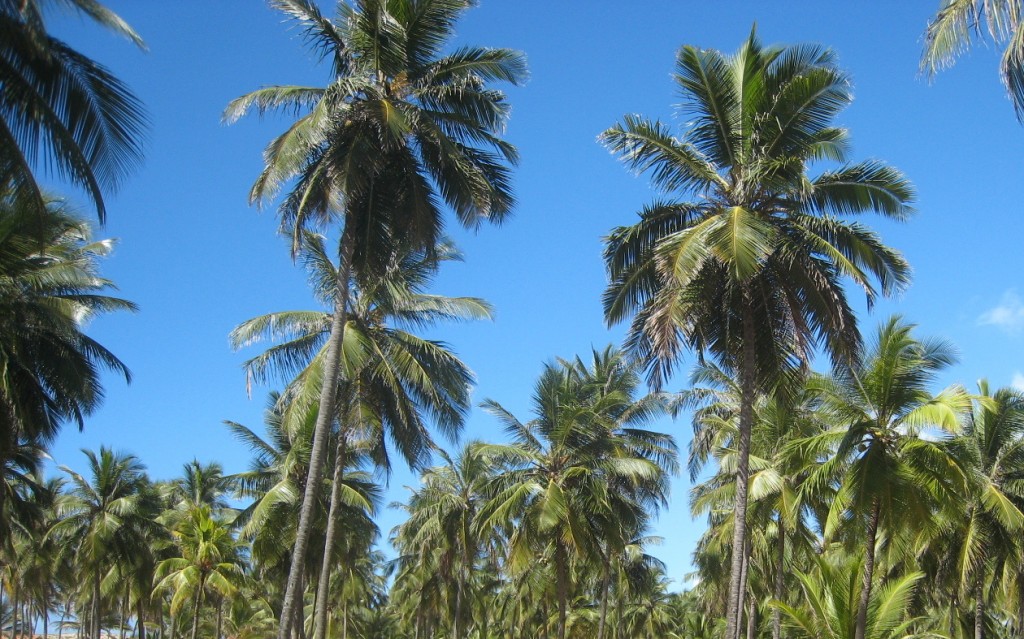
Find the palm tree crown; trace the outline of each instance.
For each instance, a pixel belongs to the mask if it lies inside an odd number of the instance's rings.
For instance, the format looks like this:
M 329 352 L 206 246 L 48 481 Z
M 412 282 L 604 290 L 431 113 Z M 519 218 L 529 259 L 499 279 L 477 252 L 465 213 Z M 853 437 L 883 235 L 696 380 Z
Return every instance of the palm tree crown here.
M 51 5 L 70 7 L 103 26 L 127 37 L 140 47 L 144 47 L 141 39 L 124 20 L 94 0 L 0 0 L 0 189 L 7 191 L 24 206 L 41 213 L 47 207 L 47 200 L 32 172 L 40 165 L 56 168 L 57 175 L 86 190 L 94 205 L 101 224 L 105 218 L 104 192 L 116 188 L 141 159 L 142 149 L 140 140 L 146 121 L 142 105 L 127 87 L 104 67 L 46 32 L 44 10 Z
M 701 355 L 709 354 L 738 378 L 741 393 L 735 521 L 745 522 L 750 432 L 756 391 L 770 393 L 795 375 L 819 343 L 836 360 L 854 361 L 861 345 L 855 317 L 842 286 L 847 277 L 864 290 L 870 305 L 877 293 L 873 279 L 885 295 L 906 285 L 910 270 L 899 253 L 883 245 L 877 235 L 859 223 L 842 222 L 838 216 L 873 211 L 901 221 L 911 213 L 912 187 L 899 172 L 879 162 L 848 163 L 849 135 L 831 122 L 851 100 L 849 77 L 837 68 L 834 53 L 816 46 L 762 47 L 754 32 L 735 56 L 685 45 L 678 54 L 675 76 L 690 123 L 681 138 L 672 137 L 668 126 L 633 115 L 603 134 L 601 139 L 634 170 L 651 174 L 656 187 L 667 193 L 681 192 L 685 199 L 661 200 L 642 210 L 638 224 L 613 230 L 605 252 L 611 282 L 605 295 L 605 318 L 612 324 L 633 316 L 627 340 L 629 347 L 650 366 L 651 381 L 659 387 L 687 346 Z M 735 527 L 727 633 L 734 633 L 741 596 L 739 582 L 745 525 Z M 825 159 L 842 165 L 812 176 L 810 165 Z

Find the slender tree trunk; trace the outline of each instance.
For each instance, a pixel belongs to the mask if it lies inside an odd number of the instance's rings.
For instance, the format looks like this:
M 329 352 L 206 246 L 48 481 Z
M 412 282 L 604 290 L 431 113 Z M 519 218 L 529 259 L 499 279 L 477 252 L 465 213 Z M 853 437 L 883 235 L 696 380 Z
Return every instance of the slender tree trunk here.
M 785 531 L 782 513 L 780 512 L 778 518 L 778 532 L 777 555 L 776 573 L 774 577 L 774 587 L 773 598 L 777 601 L 782 601 L 784 596 L 785 544 Z M 772 614 L 772 639 L 781 639 L 782 635 L 781 624 L 781 610 L 774 606 Z
M 63 632 L 65 625 L 66 617 L 68 612 L 70 608 L 70 600 L 65 607 L 61 610 L 61 614 L 60 621 L 58 627 L 58 635 L 63 638 Z
M 983 572 L 979 571 L 979 575 L 975 579 L 975 610 L 974 639 L 984 639 L 985 613 L 984 590 L 984 576 Z
M 215 639 L 221 639 L 222 635 L 222 629 L 223 613 L 224 601 L 222 597 L 218 603 L 216 625 L 216 632 Z
M 125 639 L 126 629 L 127 608 L 128 588 L 126 587 L 121 599 L 119 626 L 119 639 Z
M 609 562 L 604 561 L 601 591 L 600 612 L 597 639 L 604 639 L 608 602 L 610 579 L 610 569 Z
M 348 603 L 346 599 L 343 604 L 342 635 L 342 639 L 347 639 L 348 613 L 347 615 Z
M 136 632 L 138 639 L 146 639 L 145 614 L 145 608 L 142 596 L 140 596 L 137 601 L 136 607 L 137 607 L 136 613 L 137 617 Z
M 289 639 L 296 609 L 301 607 L 304 559 L 311 531 L 312 518 L 319 490 L 325 449 L 334 415 L 340 367 L 341 347 L 346 321 L 349 296 L 349 281 L 351 272 L 354 241 L 352 225 L 346 224 L 342 234 L 337 284 L 338 289 L 324 364 L 323 379 L 318 413 L 313 438 L 310 461 L 286 590 L 278 632 L 278 639 Z
M 197 639 L 201 604 L 202 600 L 203 588 L 201 584 L 197 590 L 194 609 L 194 616 L 191 634 L 191 639 Z
M 880 503 L 876 497 L 872 503 L 872 505 L 867 526 L 866 545 L 866 554 L 862 585 L 857 614 L 854 639 L 864 639 L 866 631 L 867 615 L 873 580 L 875 557 L 875 547 L 880 515 Z
M 45 601 L 44 601 L 41 607 L 42 626 L 43 630 L 43 635 L 44 639 L 49 639 L 48 634 L 48 625 L 49 627 L 48 618 L 48 614 L 47 607 Z
M 18 623 L 20 600 L 20 593 L 14 582 L 12 582 L 12 596 L 11 619 L 11 634 L 12 638 L 17 637 L 19 633 L 18 630 Z
M 567 559 L 565 555 L 565 551 L 561 544 L 556 542 L 555 556 L 556 564 L 556 583 L 558 603 L 558 639 L 565 639 L 567 611 L 568 590 Z
M 748 577 L 750 565 L 750 560 L 751 546 L 749 536 L 745 543 L 740 583 L 739 616 L 737 620 L 736 636 L 732 639 L 741 639 L 743 631 L 742 625 L 744 612 L 746 610 L 745 603 L 747 591 Z
M 92 639 L 100 639 L 100 599 L 101 595 L 100 590 L 100 573 L 98 567 L 94 572 L 93 578 L 92 609 L 92 617 L 91 621 L 92 633 L 91 632 Z
M 755 352 L 754 341 L 756 337 L 751 312 L 748 308 L 744 313 L 742 324 L 743 333 L 741 366 L 739 371 L 741 396 L 738 441 L 738 454 L 735 498 L 734 503 L 732 552 L 727 613 L 727 626 L 725 636 L 731 639 L 737 637 L 742 611 L 742 596 L 741 579 L 746 543 L 746 519 L 749 470 L 749 459 L 751 435 L 753 424 L 753 408 L 756 390 L 755 363 Z
M 748 604 L 746 639 L 756 639 L 757 617 L 758 612 L 756 602 L 752 597 Z
M 340 428 L 338 438 L 328 514 L 328 520 L 325 541 L 317 590 L 314 613 L 314 639 L 325 639 L 326 633 L 329 608 L 329 586 L 332 563 L 332 553 L 337 532 L 339 515 L 341 511 L 341 487 L 344 477 L 344 471 L 346 451 L 346 435 L 344 428 Z

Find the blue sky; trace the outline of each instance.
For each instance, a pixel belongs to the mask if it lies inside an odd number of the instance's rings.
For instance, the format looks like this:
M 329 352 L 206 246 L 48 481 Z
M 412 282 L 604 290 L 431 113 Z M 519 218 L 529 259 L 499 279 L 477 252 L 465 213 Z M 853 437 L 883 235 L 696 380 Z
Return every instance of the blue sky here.
M 506 137 L 519 147 L 523 161 L 515 173 L 518 212 L 507 224 L 472 234 L 450 227 L 467 260 L 445 267 L 435 290 L 448 294 L 483 296 L 497 308 L 496 321 L 439 328 L 431 336 L 448 341 L 478 375 L 475 399 L 492 398 L 527 419 L 531 388 L 544 363 L 621 341 L 622 328 L 604 326 L 599 299 L 606 283 L 600 240 L 614 226 L 632 223 L 640 207 L 655 196 L 645 178 L 631 175 L 595 139 L 628 112 L 672 121 L 677 96 L 670 78 L 676 52 L 683 43 L 735 52 L 755 22 L 762 40 L 769 43 L 815 42 L 832 47 L 854 80 L 855 103 L 838 118 L 852 133 L 854 159 L 879 158 L 903 170 L 918 188 L 917 215 L 905 225 L 865 219 L 906 255 L 914 270 L 913 286 L 898 299 L 884 301 L 861 319 L 866 333 L 891 312 L 920 324 L 919 334 L 945 337 L 960 349 L 961 363 L 942 377 L 943 384 L 989 378 L 994 385 L 1024 384 L 1024 303 L 1022 223 L 1024 136 L 997 76 L 999 47 L 979 46 L 931 83 L 917 76 L 923 30 L 938 1 L 876 3 L 822 0 L 766 2 L 482 0 L 460 25 L 456 43 L 518 48 L 528 56 L 531 78 L 525 86 L 507 89 L 513 110 Z M 190 459 L 219 460 L 230 473 L 245 468 L 247 452 L 229 436 L 221 421 L 239 421 L 260 432 L 267 389 L 256 387 L 248 398 L 240 362 L 255 352 L 231 353 L 226 334 L 242 320 L 271 311 L 312 307 L 303 272 L 290 261 L 287 242 L 277 235 L 273 208 L 259 213 L 247 204 L 248 189 L 261 168 L 261 148 L 289 122 L 283 117 L 245 119 L 229 128 L 219 118 L 229 100 L 266 84 L 326 84 L 327 71 L 306 51 L 295 30 L 261 0 L 107 1 L 137 30 L 150 46 L 147 54 L 75 17 L 57 18 L 53 27 L 62 38 L 107 65 L 137 92 L 151 113 L 145 163 L 118 193 L 108 197 L 108 224 L 96 234 L 120 240 L 102 270 L 141 311 L 94 321 L 88 332 L 125 360 L 136 376 L 131 386 L 109 377 L 105 406 L 88 420 L 84 433 L 67 427 L 51 451 L 56 463 L 82 469 L 81 449 L 107 445 L 139 455 L 155 478 L 173 478 Z M 656 553 L 667 561 L 672 578 L 681 579 L 703 524 L 689 520 L 685 478 L 675 481 L 672 507 L 661 515 L 656 532 L 666 539 Z M 500 432 L 496 420 L 474 408 L 463 438 L 496 439 Z M 404 498 L 402 487 L 416 480 L 401 470 L 392 477 L 390 500 Z M 686 445 L 691 427 L 685 418 L 661 425 Z M 398 513 L 383 512 L 379 522 L 385 531 L 398 522 Z M 83 194 L 65 190 L 89 214 Z

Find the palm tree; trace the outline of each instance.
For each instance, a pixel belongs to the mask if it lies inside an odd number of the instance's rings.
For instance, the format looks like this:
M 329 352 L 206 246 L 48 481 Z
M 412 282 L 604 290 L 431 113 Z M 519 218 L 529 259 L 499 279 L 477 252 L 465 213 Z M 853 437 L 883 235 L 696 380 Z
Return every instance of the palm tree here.
M 84 189 L 95 206 L 100 223 L 105 220 L 104 192 L 115 189 L 142 157 L 141 137 L 147 122 L 141 102 L 109 70 L 46 32 L 45 10 L 55 5 L 72 9 L 144 48 L 143 42 L 131 27 L 114 13 L 94 0 L 0 0 L 0 189 L 27 210 L 42 215 L 50 206 L 33 172 L 39 166 L 52 167 L 59 176 Z
M 424 417 L 430 416 L 446 435 L 455 436 L 468 408 L 471 372 L 445 345 L 420 338 L 403 327 L 423 327 L 439 321 L 490 317 L 490 307 L 482 299 L 431 295 L 424 292 L 443 262 L 461 258 L 450 244 L 443 243 L 429 251 L 402 251 L 378 277 L 352 282 L 335 409 L 337 413 L 335 471 L 318 592 L 326 595 L 342 487 L 339 474 L 346 463 L 346 451 L 358 443 L 381 469 L 390 473 L 391 462 L 386 439 L 390 439 L 411 468 L 423 467 L 433 445 Z M 248 373 L 261 382 L 272 372 L 294 377 L 284 398 L 295 405 L 289 410 L 315 409 L 327 356 L 332 317 L 324 311 L 267 314 L 245 322 L 231 333 L 236 347 L 266 338 L 285 340 L 245 364 Z M 322 237 L 307 235 L 302 251 L 317 298 L 326 305 L 335 296 L 339 270 L 325 251 Z M 326 601 L 317 602 L 316 639 L 320 639 L 326 623 Z
M 785 576 L 799 555 L 813 555 L 818 538 L 810 528 L 814 521 L 812 506 L 826 503 L 831 492 L 826 486 L 826 495 L 812 495 L 803 487 L 814 461 L 794 454 L 790 445 L 793 441 L 819 433 L 823 430 L 815 399 L 802 378 L 799 387 L 784 394 L 758 398 L 754 406 L 755 426 L 751 441 L 748 519 L 753 525 L 742 573 L 744 591 L 757 601 L 761 598 L 752 586 L 759 571 L 763 576 L 773 575 L 771 598 L 785 600 Z M 713 596 L 722 576 L 720 570 L 730 551 L 731 532 L 735 522 L 728 516 L 735 493 L 737 425 L 741 393 L 735 381 L 724 371 L 709 361 L 694 369 L 690 377 L 691 388 L 682 394 L 682 405 L 693 408 L 694 435 L 690 445 L 689 469 L 691 481 L 696 482 L 711 457 L 716 458 L 718 470 L 714 476 L 694 486 L 691 492 L 691 515 L 707 514 L 709 527 L 699 544 L 694 560 L 710 603 L 721 609 L 721 597 Z M 781 611 L 775 608 L 772 620 L 772 639 L 781 638 Z
M 440 53 L 450 40 L 458 17 L 473 4 L 468 0 L 360 0 L 354 7 L 339 1 L 335 20 L 327 19 L 310 0 L 275 0 L 273 4 L 297 22 L 318 53 L 331 62 L 333 81 L 327 88 L 271 87 L 248 94 L 230 104 L 224 117 L 232 121 L 251 109 L 308 109 L 308 113 L 272 142 L 265 151 L 266 167 L 250 191 L 253 202 L 271 200 L 286 181 L 295 180 L 280 208 L 282 227 L 291 229 L 295 252 L 308 225 L 341 220 L 336 298 L 325 360 L 319 414 L 310 464 L 310 475 L 319 477 L 335 401 L 344 330 L 349 303 L 349 282 L 354 269 L 368 271 L 382 259 L 386 265 L 398 244 L 429 252 L 437 243 L 442 226 L 441 201 L 452 207 L 463 225 L 474 227 L 486 220 L 500 222 L 513 205 L 507 165 L 517 160 L 514 148 L 497 137 L 509 113 L 503 94 L 486 86 L 494 80 L 518 83 L 526 73 L 522 55 L 506 49 L 462 48 L 446 56 Z M 308 481 L 294 554 L 301 558 L 307 543 L 318 481 Z M 299 600 L 301 575 L 295 570 L 290 575 L 278 639 L 285 639 Z
M 130 562 L 140 553 L 148 550 L 151 538 L 157 534 L 155 519 L 159 506 L 157 496 L 145 474 L 145 467 L 135 456 L 116 453 L 102 446 L 98 455 L 94 451 L 83 450 L 88 459 L 90 479 L 65 467 L 60 468 L 70 476 L 71 491 L 63 496 L 58 506 L 59 521 L 52 527 L 49 534 L 57 536 L 64 552 L 74 556 L 74 563 L 80 568 L 82 584 L 88 584 L 90 603 L 88 618 L 90 623 L 89 638 L 99 639 L 102 618 L 101 581 L 105 573 L 117 562 Z
M 472 590 L 474 569 L 484 547 L 478 514 L 486 500 L 488 487 L 493 478 L 494 469 L 491 460 L 481 452 L 480 442 L 468 442 L 455 459 L 440 451 L 444 464 L 427 469 L 421 477 L 420 488 L 414 490 L 404 508 L 409 514 L 408 519 L 394 530 L 393 546 L 400 552 L 402 570 L 396 579 L 402 579 L 411 572 L 433 571 L 449 593 L 452 638 L 467 637 L 472 630 L 471 604 L 475 594 Z
M 549 556 L 554 566 L 558 617 L 557 639 L 565 639 L 571 587 L 570 565 L 575 559 L 600 561 L 602 540 L 619 533 L 610 527 L 611 521 L 639 522 L 666 500 L 668 476 L 676 471 L 676 448 L 672 437 L 641 428 L 668 408 L 664 397 L 657 395 L 636 396 L 641 382 L 635 365 L 627 361 L 622 353 L 611 348 L 595 353 L 589 366 L 579 359 L 546 366 L 536 385 L 533 401 L 534 420 L 523 423 L 494 400 L 486 400 L 482 406 L 501 421 L 512 444 L 482 446 L 482 450 L 503 467 L 495 477 L 493 496 L 480 515 L 485 528 L 512 524 L 513 530 L 508 542 L 507 565 L 512 572 L 522 572 L 541 555 Z M 643 527 L 625 525 L 626 530 Z
M 860 626 L 858 603 L 862 598 L 858 591 L 857 575 L 860 570 L 856 562 L 842 561 L 831 563 L 826 558 L 817 558 L 811 571 L 797 573 L 805 604 L 798 607 L 775 601 L 771 603 L 784 612 L 792 628 L 801 636 L 810 639 L 851 639 L 862 636 L 872 639 L 903 639 L 909 637 L 940 637 L 929 633 L 918 634 L 911 631 L 917 619 L 907 616 L 918 583 L 923 576 L 920 572 L 910 573 L 895 580 L 871 596 L 862 634 L 854 629 Z
M 950 346 L 941 340 L 918 340 L 912 335 L 914 326 L 894 316 L 880 326 L 875 343 L 862 362 L 853 368 L 836 367 L 831 376 L 813 382 L 821 397 L 824 412 L 835 427 L 824 433 L 793 443 L 806 459 L 828 459 L 811 473 L 804 485 L 811 491 L 838 480 L 839 488 L 828 513 L 824 533 L 828 540 L 853 516 L 864 525 L 864 559 L 855 637 L 865 639 L 873 581 L 879 529 L 888 530 L 889 539 L 918 532 L 902 524 L 909 519 L 925 529 L 933 519 L 934 498 L 954 495 L 964 476 L 955 463 L 932 438 L 920 436 L 924 427 L 947 433 L 958 431 L 960 420 L 970 408 L 970 397 L 961 386 L 952 386 L 933 396 L 927 388 L 939 371 L 956 361 Z
M 939 10 L 927 25 L 921 68 L 926 75 L 933 77 L 939 70 L 951 66 L 959 55 L 970 49 L 974 38 L 985 39 L 986 35 L 996 43 L 1005 43 L 1006 47 L 1001 60 L 1000 75 L 1009 95 L 1019 121 L 1024 122 L 1024 23 L 1021 4 L 1014 0 L 943 0 Z
M 1013 555 L 1024 526 L 1024 514 L 1021 509 L 1024 492 L 1019 480 L 1024 467 L 1024 394 L 1008 387 L 992 393 L 987 381 L 981 380 L 973 411 L 967 415 L 962 433 L 945 443 L 946 449 L 968 479 L 964 484 L 966 494 L 948 504 L 948 522 L 935 544 L 935 553 L 944 559 L 943 564 L 953 564 L 948 570 L 954 582 L 953 592 L 944 593 L 952 600 L 960 599 L 974 602 L 974 638 L 984 638 L 988 583 L 1000 566 L 1016 578 Z
M 82 332 L 85 323 L 95 315 L 118 310 L 136 310 L 133 303 L 105 294 L 115 285 L 98 274 L 98 260 L 111 252 L 113 241 L 90 241 L 88 226 L 70 216 L 67 207 L 58 201 L 50 201 L 45 215 L 24 209 L 11 196 L 0 196 L 0 368 L 5 372 L 0 379 L 0 535 L 7 520 L 5 505 L 9 492 L 8 476 L 20 448 L 33 446 L 44 447 L 52 441 L 65 421 L 74 421 L 82 428 L 85 416 L 92 412 L 103 398 L 100 369 L 105 367 L 130 379 L 129 370 L 111 352 Z
M 782 378 L 790 377 L 820 343 L 834 360 L 855 360 L 860 345 L 855 316 L 841 284 L 847 276 L 874 301 L 876 279 L 884 295 L 903 287 L 910 273 L 904 259 L 862 224 L 842 222 L 838 216 L 873 211 L 900 221 L 911 213 L 912 187 L 899 172 L 876 161 L 847 164 L 849 141 L 846 130 L 832 126 L 832 120 L 851 100 L 849 77 L 837 68 L 834 53 L 816 46 L 762 47 L 754 32 L 735 56 L 687 45 L 678 52 L 675 77 L 689 122 L 681 139 L 672 136 L 667 125 L 632 115 L 601 135 L 602 141 L 636 171 L 649 173 L 660 191 L 681 193 L 685 199 L 658 201 L 644 209 L 637 224 L 612 230 L 605 252 L 611 283 L 604 298 L 606 320 L 613 325 L 633 315 L 627 340 L 630 350 L 650 364 L 650 381 L 660 387 L 685 347 L 710 356 L 737 378 L 741 391 L 734 521 L 746 522 L 748 463 L 754 400 L 758 392 L 770 393 Z M 735 639 L 741 606 L 740 575 L 746 525 L 734 526 L 727 618 L 729 639 Z M 844 163 L 838 168 L 809 175 L 809 164 L 824 160 Z
M 204 504 L 191 508 L 187 517 L 173 533 L 181 556 L 165 559 L 157 567 L 154 588 L 159 591 L 172 589 L 171 614 L 179 612 L 186 602 L 192 601 L 193 622 L 190 639 L 197 639 L 201 608 L 207 591 L 215 592 L 225 598 L 234 596 L 237 592 L 237 584 L 241 577 L 241 558 L 238 545 L 227 526 L 213 517 L 210 507 Z M 215 637 L 220 639 L 220 626 Z

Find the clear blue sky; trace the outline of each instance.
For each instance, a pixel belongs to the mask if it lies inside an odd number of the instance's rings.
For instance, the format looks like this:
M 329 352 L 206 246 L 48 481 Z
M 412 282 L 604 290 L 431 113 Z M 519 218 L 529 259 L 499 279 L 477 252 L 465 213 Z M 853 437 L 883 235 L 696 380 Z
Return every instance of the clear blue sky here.
M 920 324 L 920 334 L 946 337 L 960 348 L 962 362 L 942 380 L 970 384 L 984 375 L 996 385 L 1024 384 L 1024 304 L 1022 222 L 1024 135 L 997 77 L 998 47 L 979 47 L 930 85 L 916 74 L 923 30 L 938 0 L 885 3 L 817 0 L 773 2 L 483 0 L 460 25 L 457 43 L 518 48 L 528 55 L 532 79 L 524 87 L 508 89 L 514 112 L 507 134 L 524 158 L 514 177 L 519 207 L 510 223 L 475 234 L 452 232 L 467 257 L 465 263 L 447 266 L 436 289 L 446 294 L 483 296 L 497 307 L 497 321 L 444 328 L 432 335 L 447 340 L 477 373 L 476 399 L 492 398 L 526 418 L 531 388 L 544 362 L 620 341 L 623 330 L 604 326 L 599 299 L 605 285 L 601 239 L 613 226 L 631 223 L 640 207 L 654 196 L 646 180 L 629 174 L 595 139 L 628 112 L 670 120 L 677 97 L 670 79 L 675 52 L 683 43 L 734 52 L 755 23 L 767 43 L 817 42 L 832 47 L 855 80 L 855 102 L 839 119 L 852 133 L 855 158 L 880 158 L 902 169 L 918 188 L 917 217 L 902 226 L 869 220 L 914 266 L 914 284 L 901 299 L 881 303 L 861 324 L 868 331 L 894 311 Z M 105 406 L 88 420 L 83 434 L 67 427 L 51 451 L 57 463 L 82 469 L 81 449 L 109 445 L 141 456 L 155 478 L 173 478 L 191 458 L 220 461 L 230 473 L 244 469 L 248 456 L 220 424 L 227 418 L 261 431 L 266 389 L 256 388 L 249 400 L 240 363 L 254 352 L 231 353 L 226 336 L 233 326 L 255 315 L 278 310 L 311 308 L 304 273 L 291 263 L 286 242 L 277 236 L 273 209 L 259 213 L 247 205 L 248 189 L 261 167 L 261 148 L 288 123 L 286 118 L 248 119 L 227 128 L 219 115 L 229 100 L 266 84 L 325 84 L 327 68 L 317 67 L 294 30 L 260 0 L 107 1 L 137 29 L 149 44 L 148 54 L 76 17 L 54 21 L 60 37 L 107 65 L 139 94 L 152 116 L 144 165 L 108 203 L 108 225 L 97 234 L 121 239 L 103 270 L 142 311 L 95 321 L 88 331 L 128 363 L 136 378 L 131 386 L 109 377 Z M 668 562 L 671 577 L 681 580 L 703 523 L 689 520 L 686 480 L 681 477 L 655 531 L 666 539 L 656 553 Z M 500 434 L 494 419 L 474 408 L 464 437 L 496 439 Z M 394 474 L 390 499 L 403 499 L 402 486 L 416 481 L 407 472 Z M 691 426 L 683 419 L 665 425 L 685 447 Z M 399 520 L 396 512 L 384 512 L 379 521 L 385 532 Z M 67 192 L 87 212 L 82 193 Z

